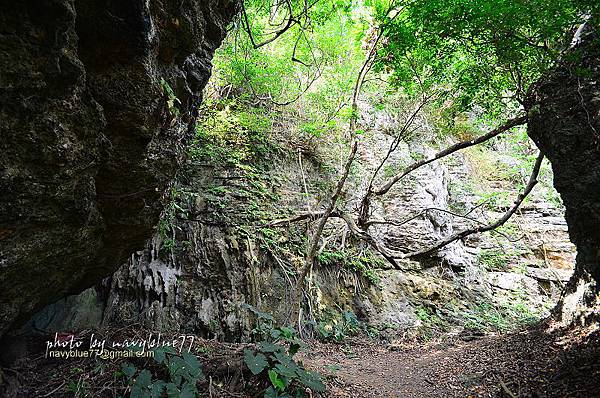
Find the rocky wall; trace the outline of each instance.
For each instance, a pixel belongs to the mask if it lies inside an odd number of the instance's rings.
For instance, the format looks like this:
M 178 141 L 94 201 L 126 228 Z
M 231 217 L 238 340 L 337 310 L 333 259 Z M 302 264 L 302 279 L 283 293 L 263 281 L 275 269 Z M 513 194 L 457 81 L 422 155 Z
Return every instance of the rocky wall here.
M 140 249 L 151 235 L 162 208 L 161 197 L 183 158 L 202 92 L 210 74 L 211 57 L 226 33 L 226 27 L 236 12 L 238 2 L 226 0 L 185 1 L 29 0 L 16 2 L 0 1 L 0 223 L 0 335 L 47 304 L 91 286 L 114 271 L 133 252 Z

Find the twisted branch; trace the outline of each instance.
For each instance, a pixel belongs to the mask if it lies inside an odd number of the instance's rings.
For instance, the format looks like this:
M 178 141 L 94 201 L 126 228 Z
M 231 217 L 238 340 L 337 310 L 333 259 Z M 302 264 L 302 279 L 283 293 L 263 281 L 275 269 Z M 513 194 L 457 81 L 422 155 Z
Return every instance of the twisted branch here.
M 512 128 L 527 123 L 527 116 L 523 115 L 509 120 L 501 126 L 477 138 L 457 143 L 439 152 L 433 157 L 416 162 L 405 168 L 404 170 L 393 177 L 381 187 L 372 192 L 376 195 L 384 195 L 401 179 L 413 171 L 423 166 L 447 156 L 458 151 L 484 142 Z
M 522 193 L 519 194 L 512 207 L 504 213 L 504 215 L 494 222 L 490 224 L 483 225 L 458 232 L 439 242 L 433 246 L 423 250 L 405 254 L 402 258 L 416 259 L 428 255 L 453 242 L 473 234 L 487 232 L 495 229 L 501 226 L 509 220 L 511 216 L 515 213 L 534 187 L 538 182 L 537 179 L 544 156 L 540 151 L 535 163 L 527 185 Z

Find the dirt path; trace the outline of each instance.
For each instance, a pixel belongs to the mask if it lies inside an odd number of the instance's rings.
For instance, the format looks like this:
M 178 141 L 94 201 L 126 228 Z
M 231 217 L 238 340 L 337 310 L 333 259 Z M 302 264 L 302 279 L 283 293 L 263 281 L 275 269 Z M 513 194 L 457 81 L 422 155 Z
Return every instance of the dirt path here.
M 538 332 L 528 332 L 501 336 L 488 336 L 470 341 L 458 340 L 432 346 L 393 346 L 353 343 L 351 349 L 338 345 L 317 345 L 305 359 L 306 364 L 330 376 L 330 397 L 400 397 L 404 398 L 497 397 L 583 397 L 587 398 L 600 397 L 600 358 L 597 337 L 565 349 L 565 339 Z
M 458 337 L 449 338 L 443 343 L 424 345 L 416 342 L 391 345 L 377 342 L 363 336 L 347 340 L 344 344 L 309 343 L 309 350 L 298 355 L 308 368 L 319 371 L 327 376 L 328 391 L 318 398 L 465 398 L 469 397 L 524 398 L 600 398 L 600 326 L 599 330 L 575 331 L 559 334 L 548 334 L 538 330 L 498 336 L 472 337 L 469 341 Z M 14 396 L 24 398 L 46 396 L 72 398 L 71 382 L 82 382 L 91 397 L 111 397 L 122 395 L 127 385 L 114 374 L 122 367 L 119 361 L 91 361 L 85 358 L 66 360 L 47 358 L 41 352 L 33 353 L 13 369 L 3 369 L 8 382 L 0 386 L 0 396 Z M 210 383 L 204 382 L 199 387 L 212 393 L 203 396 L 247 398 L 261 396 L 269 380 L 255 378 L 244 365 L 242 354 L 247 345 L 199 339 L 195 342 L 195 352 L 199 352 L 205 374 L 211 375 Z M 136 364 L 141 368 L 154 366 L 153 371 L 158 372 L 157 364 L 140 359 Z

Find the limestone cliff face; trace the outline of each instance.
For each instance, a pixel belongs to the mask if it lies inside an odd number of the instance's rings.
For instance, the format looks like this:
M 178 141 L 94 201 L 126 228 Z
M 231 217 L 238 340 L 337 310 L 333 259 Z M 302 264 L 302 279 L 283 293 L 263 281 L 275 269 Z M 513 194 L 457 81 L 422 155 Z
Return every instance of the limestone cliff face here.
M 322 170 L 312 156 L 300 159 L 297 153 L 285 152 L 265 161 L 259 172 L 205 159 L 188 163 L 180 174 L 178 207 L 184 210 L 151 239 L 143 250 L 132 253 L 128 261 L 100 287 L 77 298 L 61 301 L 34 318 L 35 329 L 68 330 L 98 325 L 100 318 L 104 324 L 138 322 L 152 329 L 182 330 L 227 340 L 249 338 L 256 316 L 243 305 L 248 304 L 274 316 L 279 323 L 288 324 L 297 270 L 303 263 L 302 239 L 306 232 L 306 223 L 290 224 L 277 229 L 265 228 L 265 221 L 319 206 L 318 201 L 326 196 L 328 178 L 336 178 Z M 502 304 L 520 297 L 532 311 L 543 310 L 555 301 L 562 285 L 570 277 L 574 260 L 574 246 L 570 245 L 561 207 L 546 200 L 547 188 L 540 183 L 530 200 L 513 219 L 514 231 L 505 231 L 514 242 L 507 241 L 505 236 L 487 234 L 470 238 L 447 247 L 424 264 L 403 259 L 404 272 L 391 268 L 382 261 L 374 265 L 380 283 L 374 283 L 346 263 L 320 263 L 311 274 L 307 295 L 313 299 L 307 321 L 327 319 L 330 311 L 351 310 L 362 320 L 378 327 L 405 329 L 419 324 L 417 309 L 426 308 L 460 324 L 460 312 L 470 311 L 482 299 Z M 426 247 L 456 231 L 473 226 L 473 221 L 451 215 L 469 212 L 469 218 L 485 221 L 500 217 L 505 208 L 481 206 L 481 199 L 469 186 L 469 177 L 477 166 L 466 156 L 459 155 L 446 161 L 421 168 L 392 190 L 388 196 L 373 201 L 375 219 L 412 220 L 400 226 L 373 225 L 370 232 L 390 248 L 405 251 Z M 393 138 L 384 132 L 393 126 L 373 109 L 363 112 L 374 119 L 360 122 L 372 132 L 361 144 L 355 173 L 350 178 L 344 201 L 347 211 L 351 211 L 360 200 L 364 187 Z M 331 220 L 325 234 L 331 244 L 324 251 L 345 250 L 360 258 L 361 242 L 353 239 L 340 220 Z M 390 159 L 392 169 L 407 164 L 416 154 L 433 152 L 424 134 L 402 144 Z M 507 204 L 519 193 L 513 181 L 497 180 L 481 186 L 489 195 L 508 193 Z
M 237 10 L 237 0 L 196 0 L 149 2 L 145 1 L 69 0 L 28 1 L 0 2 L 0 174 L 0 335 L 39 308 L 68 294 L 80 291 L 112 272 L 150 237 L 161 210 L 160 199 L 182 158 L 202 90 L 208 79 L 212 55 L 226 33 L 225 28 Z
M 570 283 L 570 290 L 562 304 L 562 316 L 568 322 L 581 314 L 584 318 L 599 316 L 598 293 L 600 289 L 600 120 L 600 44 L 598 33 L 590 30 L 584 33 L 579 43 L 571 49 L 557 68 L 542 78 L 530 95 L 529 114 L 529 135 L 552 163 L 555 178 L 554 183 L 564 202 L 571 240 L 577 247 L 577 263 L 574 276 Z

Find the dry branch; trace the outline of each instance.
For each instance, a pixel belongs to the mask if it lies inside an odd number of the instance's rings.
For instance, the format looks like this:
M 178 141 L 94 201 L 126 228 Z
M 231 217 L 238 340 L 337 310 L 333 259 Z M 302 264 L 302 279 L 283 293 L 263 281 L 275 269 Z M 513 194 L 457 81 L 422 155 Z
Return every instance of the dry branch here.
M 307 264 L 300 276 L 301 281 L 308 271 L 309 265 L 308 263 L 312 263 L 316 254 L 320 237 L 327 221 L 331 216 L 335 209 L 336 203 L 341 194 L 350 170 L 351 165 L 357 152 L 358 143 L 355 139 L 352 144 L 352 145 L 350 154 L 345 164 L 342 175 L 338 181 L 333 194 L 330 199 L 330 202 L 326 210 L 322 212 L 314 235 L 310 243 L 309 250 L 307 254 Z
M 355 223 L 353 218 L 347 213 L 341 213 L 340 217 L 345 221 L 353 235 L 363 240 L 371 246 L 378 252 L 396 269 L 403 270 L 396 260 L 396 258 L 400 258 L 401 256 L 389 250 L 385 247 L 379 242 L 375 239 L 367 232 L 363 230 Z
M 277 31 L 273 32 L 271 37 L 259 43 L 256 43 L 252 31 L 248 16 L 242 1 L 242 10 L 243 24 L 252 44 L 253 48 L 257 49 L 266 45 L 274 41 L 283 34 L 295 25 L 297 24 L 301 26 L 301 18 L 303 17 L 308 18 L 308 11 L 316 4 L 318 0 L 315 1 L 309 5 L 305 2 L 304 10 L 298 15 L 294 17 L 292 3 L 288 0 L 285 3 L 288 10 L 288 16 L 283 27 Z
M 306 256 L 306 262 L 301 270 L 297 280 L 296 291 L 296 299 L 295 303 L 298 307 L 293 319 L 294 322 L 298 322 L 297 326 L 300 326 L 299 314 L 302 298 L 305 278 L 310 270 L 314 265 L 321 235 L 328 220 L 331 216 L 335 209 L 336 203 L 342 192 L 352 164 L 356 155 L 358 146 L 358 142 L 355 138 L 352 144 L 350 153 L 344 167 L 343 172 L 330 199 L 327 209 L 321 213 L 317 227 L 315 232 L 311 238 L 309 244 L 309 249 Z
M 334 210 L 330 213 L 328 218 L 341 218 L 346 224 L 352 235 L 364 241 L 371 246 L 385 258 L 395 269 L 402 269 L 395 259 L 402 257 L 402 254 L 393 252 L 386 248 L 369 234 L 364 230 L 361 229 L 354 220 L 351 214 L 339 211 L 340 210 Z M 285 226 L 292 223 L 307 220 L 315 220 L 324 216 L 326 212 L 322 211 L 320 212 L 304 212 L 291 217 L 274 220 L 267 224 L 268 227 L 278 227 Z M 376 221 L 371 224 L 379 224 L 388 223 L 383 221 Z M 411 220 L 423 214 L 419 213 L 418 215 L 411 217 Z M 388 222 L 391 224 L 394 222 Z
M 388 220 L 368 220 L 366 223 L 367 226 L 374 225 L 383 225 L 402 226 L 415 219 L 427 214 L 432 211 L 436 211 L 448 214 L 456 217 L 465 219 L 479 224 L 484 224 L 481 221 L 469 216 L 469 214 L 475 209 L 482 205 L 475 206 L 475 208 L 464 214 L 460 214 L 453 212 L 449 210 L 436 207 L 430 207 L 423 209 L 412 215 L 400 221 Z
M 271 221 L 265 226 L 270 227 L 277 227 L 305 220 L 309 220 L 313 221 L 321 217 L 325 214 L 325 211 L 317 211 L 319 212 L 311 211 L 307 211 L 309 212 L 300 213 L 288 218 L 277 219 Z M 328 217 L 338 217 L 339 213 L 334 210 Z
M 528 182 L 523 192 L 519 194 L 512 207 L 504 213 L 504 215 L 494 222 L 490 224 L 483 225 L 458 232 L 441 241 L 433 246 L 424 250 L 419 251 L 406 254 L 402 257 L 413 259 L 427 255 L 453 242 L 473 234 L 486 232 L 494 230 L 507 222 L 510 218 L 518 209 L 537 183 L 537 179 L 544 156 L 541 151 L 537 158 Z
M 363 83 L 375 56 L 377 47 L 380 40 L 383 35 L 384 27 L 380 26 L 379 32 L 372 45 L 360 70 L 356 79 L 352 95 L 352 100 L 351 105 L 352 113 L 349 124 L 349 134 L 352 140 L 350 153 L 344 166 L 343 172 L 330 199 L 327 207 L 319 219 L 315 233 L 311 236 L 304 266 L 301 270 L 296 285 L 296 298 L 292 321 L 297 323 L 298 328 L 300 328 L 300 313 L 305 281 L 306 277 L 315 264 L 320 239 L 327 221 L 336 208 L 337 201 L 341 194 L 350 171 L 351 166 L 356 156 L 358 145 L 358 141 L 355 135 L 358 118 L 358 100 Z
M 412 113 L 407 119 L 390 144 L 386 154 L 370 177 L 366 192 L 361 201 L 359 208 L 359 215 L 358 222 L 363 227 L 368 228 L 367 220 L 370 215 L 370 204 L 373 193 L 373 185 L 376 178 L 381 170 L 392 154 L 397 148 L 402 140 L 406 135 L 410 133 L 409 130 L 420 112 L 430 99 L 428 96 L 424 96 L 422 100 Z
M 367 220 L 365 227 L 367 228 L 372 225 L 390 225 L 396 227 L 402 226 L 418 218 L 428 214 L 429 212 L 434 211 L 445 213 L 455 217 L 461 218 L 482 225 L 486 225 L 485 223 L 473 217 L 470 217 L 469 214 L 486 203 L 485 200 L 464 214 L 459 214 L 446 209 L 435 207 L 428 207 L 400 221 L 388 220 Z M 502 236 L 511 242 L 520 240 L 522 238 L 515 239 L 504 233 L 499 231 L 492 231 Z
M 381 187 L 372 192 L 376 195 L 381 195 L 385 194 L 401 179 L 413 171 L 425 165 L 440 159 L 458 151 L 484 142 L 512 128 L 527 123 L 527 116 L 523 115 L 509 120 L 501 126 L 477 138 L 457 143 L 439 152 L 433 157 L 416 162 L 412 164 L 393 177 Z

